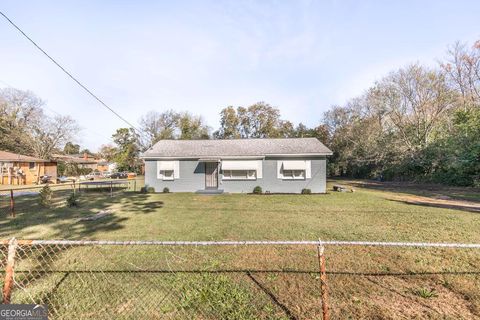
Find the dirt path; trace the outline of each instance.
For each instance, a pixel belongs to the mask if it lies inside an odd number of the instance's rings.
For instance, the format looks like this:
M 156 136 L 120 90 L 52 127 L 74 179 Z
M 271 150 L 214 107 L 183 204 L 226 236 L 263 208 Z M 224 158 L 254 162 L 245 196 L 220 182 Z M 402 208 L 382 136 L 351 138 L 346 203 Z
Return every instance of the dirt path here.
M 417 205 L 422 205 L 442 208 L 455 209 L 474 212 L 480 212 L 480 203 L 476 202 L 461 200 L 451 199 L 447 196 L 429 197 L 420 196 L 414 195 L 388 195 L 387 199 L 404 202 L 405 203 Z

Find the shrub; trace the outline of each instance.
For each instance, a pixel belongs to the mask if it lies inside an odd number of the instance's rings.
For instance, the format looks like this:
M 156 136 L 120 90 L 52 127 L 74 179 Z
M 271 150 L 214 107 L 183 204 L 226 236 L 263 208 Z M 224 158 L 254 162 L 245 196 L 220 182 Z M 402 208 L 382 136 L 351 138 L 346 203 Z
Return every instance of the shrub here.
M 78 205 L 78 198 L 75 193 L 72 192 L 66 200 L 68 208 L 69 207 L 77 207 Z
M 149 193 L 155 193 L 155 188 L 153 187 L 147 187 L 146 192 Z
M 423 298 L 426 299 L 438 297 L 438 296 L 437 292 L 433 289 L 423 288 L 421 288 L 414 291 L 414 294 Z
M 44 207 L 50 207 L 52 203 L 52 191 L 47 183 L 41 190 L 39 193 L 40 198 L 39 199 L 40 205 Z
M 302 188 L 301 194 L 311 194 L 311 189 L 305 188 L 303 190 Z
M 260 186 L 256 186 L 253 190 L 253 193 L 256 194 L 262 194 L 262 188 Z
M 168 187 L 164 187 L 166 188 L 163 188 L 163 193 L 169 193 L 170 191 Z

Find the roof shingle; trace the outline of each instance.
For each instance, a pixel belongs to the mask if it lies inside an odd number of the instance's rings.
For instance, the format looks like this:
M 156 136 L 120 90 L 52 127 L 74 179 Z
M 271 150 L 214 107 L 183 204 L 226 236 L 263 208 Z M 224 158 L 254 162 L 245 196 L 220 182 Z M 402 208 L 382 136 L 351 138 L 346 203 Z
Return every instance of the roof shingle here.
M 50 161 L 34 157 L 18 154 L 0 150 L 0 161 L 7 161 L 14 162 L 12 161 L 21 162 L 48 162 Z
M 330 155 L 333 153 L 316 138 L 281 138 L 277 139 L 236 139 L 214 140 L 162 140 L 158 142 L 142 155 L 143 158 L 169 157 L 173 158 L 178 157 L 190 157 L 194 158 L 201 157 L 263 156 L 274 155 Z

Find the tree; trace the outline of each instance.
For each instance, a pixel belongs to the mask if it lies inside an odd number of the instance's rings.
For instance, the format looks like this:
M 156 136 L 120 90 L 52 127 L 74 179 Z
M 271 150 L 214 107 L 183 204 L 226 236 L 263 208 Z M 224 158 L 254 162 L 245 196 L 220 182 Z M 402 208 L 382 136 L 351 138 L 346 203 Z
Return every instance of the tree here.
M 237 112 L 233 106 L 229 106 L 225 108 L 220 112 L 220 128 L 214 134 L 215 137 L 219 139 L 236 139 L 241 138 L 241 134 L 239 124 L 240 126 L 240 120 L 237 114 Z
M 27 142 L 34 155 L 41 158 L 48 159 L 50 158 L 53 152 L 68 141 L 72 139 L 74 135 L 79 129 L 75 120 L 74 120 L 68 116 L 57 116 L 53 118 L 46 117 L 32 124 L 30 128 L 30 140 Z
M 140 128 L 143 133 L 139 142 L 142 149 L 147 149 L 160 140 L 165 139 L 209 139 L 209 133 L 210 129 L 204 121 L 202 117 L 191 114 L 187 112 L 181 112 L 181 113 L 170 110 L 160 113 L 154 111 L 150 111 L 140 119 Z
M 469 50 L 466 44 L 456 42 L 447 52 L 448 57 L 446 62 L 441 63 L 440 66 L 445 74 L 447 79 L 452 87 L 460 93 L 464 110 L 470 105 L 480 106 L 480 41 L 477 41 Z
M 78 144 L 74 144 L 70 141 L 65 144 L 63 151 L 66 154 L 79 154 L 80 152 L 80 145 Z
M 132 171 L 138 171 L 139 160 L 138 156 L 140 151 L 138 140 L 138 136 L 132 128 L 121 128 L 117 129 L 116 133 L 112 135 L 113 140 L 116 145 L 117 149 L 114 159 L 117 164 L 117 168 L 119 171 L 123 171 L 127 170 Z
M 196 139 L 209 139 L 209 134 L 210 128 L 205 124 L 203 119 L 199 116 L 191 115 L 188 111 L 180 114 L 178 119 L 179 139 L 189 139 L 187 140 Z
M 102 145 L 100 148 L 99 152 L 99 156 L 103 159 L 104 159 L 108 161 L 113 161 L 114 158 L 118 151 L 116 147 L 112 145 L 108 144 L 106 145 Z
M 280 112 L 278 108 L 275 108 L 264 102 L 259 102 L 248 107 L 239 107 L 235 110 L 232 106 L 223 109 L 220 114 L 221 118 L 220 123 L 220 128 L 213 135 L 219 139 L 244 138 L 264 138 L 287 137 L 292 136 L 293 132 L 293 124 L 288 121 L 280 120 Z
M 42 108 L 44 104 L 42 100 L 29 91 L 24 91 L 7 87 L 6 89 L 0 89 L 0 149 L 23 154 L 32 154 L 29 143 L 30 135 L 29 130 L 32 124 L 38 122 L 44 116 Z
M 67 141 L 69 141 L 78 130 L 78 126 L 74 120 L 67 116 L 63 116 L 49 117 L 43 113 L 44 102 L 30 91 L 24 91 L 11 88 L 0 90 L 0 149 L 7 150 L 18 153 L 36 156 L 42 158 L 49 159 L 53 151 L 61 149 Z
M 169 110 L 162 113 L 159 113 L 155 111 L 150 111 L 145 115 L 141 117 L 140 122 L 140 129 L 145 134 L 141 142 L 143 147 L 146 149 L 160 140 L 165 139 L 174 139 L 176 135 L 177 127 L 178 129 L 179 114 L 171 110 Z

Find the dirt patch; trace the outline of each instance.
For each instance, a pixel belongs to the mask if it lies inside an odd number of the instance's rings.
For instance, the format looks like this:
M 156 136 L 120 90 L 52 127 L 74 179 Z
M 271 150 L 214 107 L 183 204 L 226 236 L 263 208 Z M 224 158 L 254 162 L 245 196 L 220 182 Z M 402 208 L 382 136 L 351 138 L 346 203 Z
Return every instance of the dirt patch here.
M 391 195 L 386 198 L 390 200 L 398 201 L 410 204 L 419 205 L 429 206 L 443 208 L 454 209 L 473 212 L 480 212 L 480 203 L 462 200 L 455 200 L 448 197 L 443 196 L 435 197 L 428 197 L 412 195 Z

